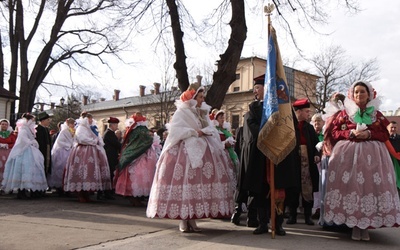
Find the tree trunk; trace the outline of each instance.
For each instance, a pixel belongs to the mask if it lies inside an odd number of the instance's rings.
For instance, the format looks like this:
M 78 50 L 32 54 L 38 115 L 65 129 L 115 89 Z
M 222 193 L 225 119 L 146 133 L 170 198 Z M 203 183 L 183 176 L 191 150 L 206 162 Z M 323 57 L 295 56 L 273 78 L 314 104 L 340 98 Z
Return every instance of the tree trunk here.
M 1 32 L 1 29 L 0 32 L 0 87 L 3 88 L 4 88 L 4 56 L 2 47 L 3 47 Z
M 9 91 L 14 94 L 16 94 L 17 77 L 18 63 L 18 56 L 19 38 L 18 31 L 15 27 L 14 22 L 14 10 L 16 2 L 11 0 L 9 0 L 8 4 L 9 18 L 9 38 L 11 58 L 9 77 Z M 12 101 L 10 108 L 11 112 L 10 121 L 10 126 L 14 126 L 17 118 L 14 113 L 16 104 Z
M 245 8 L 243 0 L 231 0 L 232 14 L 230 25 L 232 30 L 226 51 L 220 56 L 220 60 L 218 62 L 218 68 L 213 77 L 213 83 L 207 93 L 206 98 L 207 104 L 214 108 L 221 108 L 224 98 L 229 87 L 236 79 L 236 70 L 242 51 L 244 43 L 246 39 L 247 29 L 245 17 Z
M 70 8 L 70 1 L 65 6 L 64 1 L 59 1 L 58 5 L 57 16 L 51 32 L 49 41 L 46 44 L 42 50 L 36 61 L 31 74 L 30 75 L 29 80 L 23 76 L 24 72 L 28 73 L 27 69 L 28 61 L 21 61 L 21 81 L 20 96 L 19 113 L 29 112 L 33 107 L 35 100 L 35 94 L 37 90 L 43 81 L 49 71 L 46 68 L 51 55 L 52 50 L 58 39 L 58 35 L 67 17 L 68 12 Z M 20 52 L 22 55 L 28 52 L 28 46 L 20 46 Z M 20 59 L 23 60 L 23 57 Z
M 177 6 L 175 0 L 166 0 L 167 3 L 171 20 L 171 25 L 173 34 L 175 50 L 176 62 L 174 63 L 174 67 L 176 72 L 176 76 L 178 80 L 178 85 L 179 89 L 183 92 L 188 88 L 189 84 L 189 79 L 187 71 L 186 58 L 183 40 L 183 34 L 180 23 L 180 19 Z

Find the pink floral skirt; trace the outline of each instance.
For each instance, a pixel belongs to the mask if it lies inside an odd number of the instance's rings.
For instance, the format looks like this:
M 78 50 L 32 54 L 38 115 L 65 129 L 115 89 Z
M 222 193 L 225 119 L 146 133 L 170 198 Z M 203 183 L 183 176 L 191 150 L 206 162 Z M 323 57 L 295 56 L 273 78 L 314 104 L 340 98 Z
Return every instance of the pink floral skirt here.
M 144 196 L 149 196 L 153 180 L 156 167 L 157 159 L 156 151 L 151 147 L 142 155 L 127 166 L 121 171 L 117 168 L 114 179 L 115 187 L 115 193 L 120 195 L 127 196 L 139 197 Z
M 104 149 L 98 146 L 84 145 L 79 145 L 73 147 L 67 161 L 64 176 L 64 191 L 68 191 L 72 192 L 77 191 L 86 191 L 109 190 L 111 189 L 111 183 L 109 167 Z
M 326 193 L 324 201 L 324 219 L 329 224 L 345 224 L 351 228 L 356 226 L 362 229 L 370 228 L 391 227 L 400 225 L 400 204 L 399 197 L 397 192 L 393 165 L 387 149 L 383 143 L 378 141 L 354 142 L 348 141 L 339 141 L 335 146 L 331 155 L 327 172 L 327 180 Z
M 230 216 L 233 212 L 234 208 L 234 200 L 233 196 L 235 188 L 235 184 L 234 172 L 226 154 L 223 150 L 215 150 L 211 151 L 209 143 L 202 159 L 202 166 L 196 168 L 192 168 L 184 145 L 184 141 L 179 143 L 162 152 L 158 162 L 150 195 L 147 210 L 147 216 L 152 218 L 155 217 L 175 219 L 185 219 L 214 218 Z

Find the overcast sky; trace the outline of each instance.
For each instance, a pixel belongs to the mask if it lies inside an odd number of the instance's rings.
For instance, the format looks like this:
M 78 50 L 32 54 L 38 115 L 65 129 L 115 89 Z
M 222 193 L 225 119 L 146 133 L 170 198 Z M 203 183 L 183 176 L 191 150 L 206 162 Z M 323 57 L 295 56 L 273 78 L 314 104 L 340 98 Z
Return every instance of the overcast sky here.
M 380 68 L 379 80 L 372 83 L 383 100 L 381 110 L 395 110 L 400 107 L 400 84 L 397 82 L 400 78 L 400 22 L 397 17 L 400 12 L 400 0 L 383 0 L 379 1 L 367 0 L 360 0 L 360 7 L 364 10 L 355 15 L 347 15 L 344 9 L 332 8 L 329 26 L 319 27 L 319 31 L 332 34 L 328 36 L 317 35 L 305 30 L 296 29 L 295 34 L 300 47 L 305 55 L 315 53 L 316 48 L 328 45 L 339 45 L 343 47 L 353 62 L 370 59 L 377 58 Z M 158 63 L 157 56 L 152 56 L 152 48 L 151 39 L 135 40 L 135 45 L 138 49 L 127 56 L 137 58 L 141 63 L 133 67 L 120 65 L 114 79 L 105 81 L 97 90 L 102 92 L 109 101 L 113 94 L 113 89 L 121 89 L 121 98 L 138 94 L 140 84 L 149 86 L 146 90 L 150 89 L 150 84 L 154 82 L 160 82 L 161 74 L 154 69 Z M 246 57 L 256 55 L 266 55 L 266 20 L 261 7 L 257 17 L 247 18 L 248 34 L 242 56 Z M 199 65 L 205 64 L 212 65 L 222 51 L 207 51 L 207 48 L 195 48 L 188 44 L 186 51 L 191 60 L 197 60 Z M 212 5 L 219 1 L 211 0 L 185 1 L 191 3 L 187 7 L 195 17 L 201 18 L 212 10 Z M 298 56 L 292 43 L 285 39 L 284 31 L 275 26 L 279 37 L 278 40 L 283 58 L 292 59 Z M 51 101 L 57 102 L 60 97 L 54 94 Z
M 396 0 L 383 0 L 379 1 L 367 0 L 361 0 L 360 5 L 362 11 L 355 15 L 350 15 L 342 9 L 334 9 L 330 12 L 331 16 L 329 25 L 319 28 L 320 31 L 333 34 L 326 36 L 317 35 L 303 30 L 296 30 L 296 37 L 305 55 L 314 53 L 316 49 L 330 44 L 342 46 L 353 62 L 377 58 L 380 68 L 379 80 L 372 82 L 373 86 L 382 98 L 381 111 L 395 110 L 400 107 L 400 85 L 398 82 L 400 78 L 400 22 L 397 17 L 400 12 L 400 1 Z M 296 57 L 296 53 L 292 44 L 284 38 L 282 33 L 278 41 L 281 48 L 282 57 L 287 58 Z M 243 55 L 250 55 L 253 51 L 261 53 L 260 39 L 256 39 L 256 35 L 250 34 L 244 50 Z M 278 34 L 283 31 L 275 27 Z M 253 26 L 248 26 L 250 32 Z

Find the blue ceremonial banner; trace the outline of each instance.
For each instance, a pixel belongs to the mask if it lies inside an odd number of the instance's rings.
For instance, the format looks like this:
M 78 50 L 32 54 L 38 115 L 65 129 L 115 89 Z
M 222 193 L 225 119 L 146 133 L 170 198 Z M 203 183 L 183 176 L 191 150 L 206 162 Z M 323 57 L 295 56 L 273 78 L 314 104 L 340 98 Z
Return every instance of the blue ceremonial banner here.
M 279 163 L 295 148 L 296 140 L 289 91 L 281 57 L 274 28 L 270 24 L 270 34 L 268 40 L 268 52 L 264 88 L 264 93 L 263 112 L 260 133 L 259 133 L 257 145 L 260 150 L 267 157 L 275 164 Z

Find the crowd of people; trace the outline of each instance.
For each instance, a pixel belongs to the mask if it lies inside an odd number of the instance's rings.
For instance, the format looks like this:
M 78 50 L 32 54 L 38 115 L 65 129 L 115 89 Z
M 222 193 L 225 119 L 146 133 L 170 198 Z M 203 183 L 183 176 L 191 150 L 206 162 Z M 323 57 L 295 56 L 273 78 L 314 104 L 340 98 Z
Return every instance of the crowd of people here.
M 397 133 L 397 123 L 388 121 L 379 110 L 380 100 L 372 86 L 367 82 L 359 81 L 351 85 L 346 96 L 339 93 L 333 95 L 323 114 L 314 114 L 311 118 L 311 105 L 308 99 L 298 99 L 293 104 L 293 121 L 296 137 L 296 146 L 279 165 L 271 165 L 269 159 L 256 147 L 263 113 L 264 85 L 264 75 L 255 79 L 253 91 L 255 98 L 244 117 L 244 124 L 233 133 L 224 110 L 212 110 L 204 101 L 205 89 L 197 83 L 191 84 L 175 103 L 177 108 L 170 122 L 157 134 L 149 130 L 145 115 L 139 112 L 134 114 L 126 121 L 124 134 L 119 128 L 120 120 L 111 116 L 107 121 L 108 127 L 103 136 L 99 132 L 95 121 L 90 113 L 83 112 L 78 120 L 70 118 L 60 124 L 59 131 L 51 137 L 49 127 L 51 117 L 44 111 L 36 117 L 27 112 L 17 121 L 15 132 L 7 119 L 0 120 L 0 180 L 2 193 L 17 192 L 17 198 L 25 200 L 44 196 L 47 190 L 55 190 L 59 195 L 76 196 L 80 202 L 91 202 L 91 196 L 96 193 L 97 200 L 114 200 L 116 195 L 124 196 L 133 206 L 140 207 L 147 206 L 146 215 L 150 218 L 158 217 L 179 220 L 179 231 L 184 232 L 202 232 L 195 220 L 206 218 L 229 218 L 234 225 L 241 226 L 242 213 L 247 213 L 246 226 L 255 228 L 253 234 L 268 234 L 271 212 L 276 213 L 275 230 L 277 235 L 285 236 L 284 217 L 288 217 L 286 224 L 297 224 L 299 211 L 304 212 L 304 223 L 311 226 L 318 220 L 318 224 L 324 228 L 341 227 L 352 230 L 352 240 L 370 241 L 368 229 L 387 227 L 396 227 L 400 225 L 400 137 Z M 271 178 L 274 178 L 275 202 L 275 211 L 271 211 Z M 275 176 L 270 175 L 269 167 L 275 167 Z

